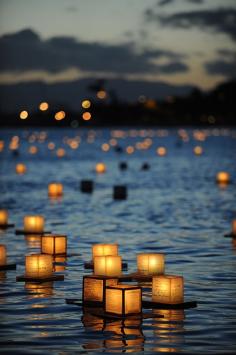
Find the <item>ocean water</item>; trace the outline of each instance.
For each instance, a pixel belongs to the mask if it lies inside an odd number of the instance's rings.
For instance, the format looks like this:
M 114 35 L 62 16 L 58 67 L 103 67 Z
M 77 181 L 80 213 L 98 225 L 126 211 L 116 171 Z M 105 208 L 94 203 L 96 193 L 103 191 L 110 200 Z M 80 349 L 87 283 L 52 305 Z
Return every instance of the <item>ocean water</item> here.
M 17 262 L 17 270 L 0 271 L 0 352 L 7 354 L 29 354 L 114 353 L 129 352 L 150 354 L 155 353 L 171 353 L 196 354 L 203 353 L 236 353 L 236 244 L 233 240 L 224 238 L 224 234 L 230 232 L 232 219 L 236 218 L 236 131 L 232 129 L 214 129 L 200 131 L 196 129 L 179 130 L 168 129 L 64 130 L 1 130 L 0 139 L 6 144 L 0 155 L 0 207 L 8 209 L 11 221 L 18 230 L 23 227 L 23 216 L 29 214 L 41 214 L 45 216 L 47 230 L 68 236 L 68 257 L 57 265 L 57 271 L 64 274 L 65 280 L 40 284 L 16 282 L 16 275 L 24 274 L 24 255 L 40 252 L 40 237 L 34 236 L 15 235 L 14 228 L 0 230 L 0 243 L 7 246 L 9 262 Z M 92 273 L 84 268 L 84 262 L 91 260 L 91 245 L 102 242 L 115 242 L 119 244 L 119 253 L 128 264 L 128 272 L 136 271 L 136 254 L 142 252 L 160 252 L 166 254 L 166 273 L 185 276 L 185 299 L 198 301 L 198 308 L 173 311 L 164 310 L 152 311 L 163 314 L 165 318 L 146 317 L 142 319 L 108 320 L 94 316 L 93 310 L 66 303 L 64 299 L 81 299 L 83 275 Z M 65 195 L 59 200 L 49 200 L 46 186 L 53 181 L 63 182 Z M 112 187 L 117 184 L 127 185 L 128 199 L 123 201 L 114 201 L 112 197 Z M 224 187 L 215 184 L 216 173 L 222 170 L 228 171 L 231 175 L 232 183 Z M 81 193 L 79 186 L 82 179 L 94 180 L 95 188 L 92 194 Z M 15 173 L 15 164 L 22 162 L 27 166 L 27 173 L 21 176 Z M 104 174 L 96 174 L 94 169 L 97 162 L 105 162 L 107 170 Z M 168 150 L 165 156 L 157 156 L 156 149 L 162 145 Z M 193 153 L 194 146 L 203 147 L 203 154 L 198 156 Z M 143 291 L 148 298 L 151 294 L 151 285 L 146 283 Z M 18 155 L 8 148 L 16 143 L 20 145 Z M 56 154 L 58 148 L 65 149 L 66 156 L 59 158 Z M 118 164 L 122 161 L 128 162 L 127 170 L 121 171 Z M 37 154 L 29 154 L 30 146 L 37 146 Z M 141 165 L 146 162 L 151 166 L 149 170 L 141 170 Z M 47 149 L 50 142 L 55 144 L 54 150 Z

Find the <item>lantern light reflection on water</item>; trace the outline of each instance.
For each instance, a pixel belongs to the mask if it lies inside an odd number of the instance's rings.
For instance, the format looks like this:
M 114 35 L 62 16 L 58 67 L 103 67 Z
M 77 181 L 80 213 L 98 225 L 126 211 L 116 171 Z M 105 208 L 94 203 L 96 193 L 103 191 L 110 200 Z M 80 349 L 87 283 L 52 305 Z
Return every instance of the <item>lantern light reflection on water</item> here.
M 95 256 L 94 259 L 94 275 L 109 276 L 117 276 L 121 275 L 122 265 L 122 261 L 121 256 L 112 256 L 108 255 L 110 256 Z
M 165 258 L 164 254 L 158 253 L 141 253 L 137 255 L 137 265 L 138 273 L 144 275 L 159 275 L 164 273 L 165 267 Z
M 44 222 L 44 217 L 39 215 L 29 215 L 24 217 L 24 230 L 25 232 L 34 234 L 35 233 L 43 233 L 44 229 L 44 225 L 45 221 Z
M 142 291 L 141 287 L 131 285 L 119 284 L 115 286 L 110 286 L 106 287 L 105 292 L 105 312 L 121 315 L 136 314 L 141 313 L 142 307 Z
M 236 220 L 235 218 L 232 222 L 232 233 L 235 237 L 236 235 Z
M 161 303 L 166 304 L 179 304 L 184 302 L 184 280 L 182 276 L 170 275 L 163 275 L 159 276 L 153 276 L 152 283 L 152 298 L 153 302 Z

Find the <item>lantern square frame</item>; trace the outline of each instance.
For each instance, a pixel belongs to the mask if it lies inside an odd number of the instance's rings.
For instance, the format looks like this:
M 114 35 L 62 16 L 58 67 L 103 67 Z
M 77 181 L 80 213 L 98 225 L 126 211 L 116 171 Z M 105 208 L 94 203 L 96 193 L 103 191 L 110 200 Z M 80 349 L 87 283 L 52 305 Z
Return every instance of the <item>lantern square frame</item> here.
M 67 256 L 67 237 L 68 236 L 60 234 L 62 235 L 51 234 L 47 235 L 48 234 L 44 233 L 41 238 L 41 253 L 44 254 L 55 256 Z M 46 237 L 52 238 L 54 239 L 53 246 L 53 251 L 52 253 L 44 252 L 43 249 L 43 238 L 45 238 Z M 65 238 L 65 252 L 63 253 L 56 253 L 56 238 Z

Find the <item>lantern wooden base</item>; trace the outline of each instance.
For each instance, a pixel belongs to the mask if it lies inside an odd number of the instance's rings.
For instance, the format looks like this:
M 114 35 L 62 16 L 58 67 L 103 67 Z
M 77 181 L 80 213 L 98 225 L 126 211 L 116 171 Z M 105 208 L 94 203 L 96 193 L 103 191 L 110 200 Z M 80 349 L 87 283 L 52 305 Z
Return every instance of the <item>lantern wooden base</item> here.
M 191 301 L 175 304 L 168 304 L 155 302 L 146 300 L 142 300 L 142 307 L 145 308 L 165 309 L 183 309 L 196 308 L 197 306 L 197 302 L 195 301 Z
M 94 267 L 94 262 L 92 261 L 88 261 L 90 262 L 84 262 L 84 269 L 92 269 L 93 271 Z M 122 262 L 122 270 L 128 270 L 128 264 L 124 262 Z
M 54 275 L 46 277 L 42 277 L 38 278 L 30 277 L 23 275 L 19 276 L 17 276 L 16 279 L 17 282 L 27 282 L 27 281 L 31 282 L 35 282 L 39 283 L 53 281 L 64 281 L 64 275 Z
M 4 229 L 11 228 L 15 226 L 15 224 L 0 224 L 0 229 Z
M 22 230 L 17 230 L 19 229 L 15 230 L 15 234 L 18 235 L 38 235 L 51 234 L 51 232 L 50 231 L 36 232 L 30 232 Z
M 227 238 L 231 238 L 236 239 L 236 234 L 235 234 L 231 232 L 232 233 L 225 234 L 224 237 Z
M 8 264 L 4 265 L 0 265 L 0 269 L 1 271 L 4 270 L 15 270 L 16 268 L 16 264 Z
M 151 282 L 152 280 L 153 275 L 143 275 L 136 272 L 134 273 L 132 273 L 124 275 L 119 276 L 119 281 L 136 281 Z

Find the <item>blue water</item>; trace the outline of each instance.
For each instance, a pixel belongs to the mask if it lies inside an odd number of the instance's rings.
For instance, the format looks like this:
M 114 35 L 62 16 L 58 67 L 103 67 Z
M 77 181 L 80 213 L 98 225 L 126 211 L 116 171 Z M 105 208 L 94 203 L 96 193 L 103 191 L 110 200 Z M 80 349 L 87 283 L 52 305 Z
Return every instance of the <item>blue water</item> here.
M 177 130 L 122 130 L 122 138 L 117 138 L 117 144 L 123 148 L 123 153 L 116 152 L 111 145 L 109 152 L 103 152 L 100 146 L 121 133 L 113 130 L 68 130 L 46 130 L 46 137 L 37 130 L 3 130 L 0 134 L 0 139 L 5 141 L 5 148 L 0 154 L 0 175 L 1 207 L 9 209 L 10 219 L 18 229 L 22 228 L 23 218 L 25 214 L 43 214 L 46 219 L 46 229 L 68 236 L 68 255 L 65 266 L 60 265 L 59 271 L 65 275 L 65 280 L 39 286 L 16 282 L 16 275 L 24 274 L 24 254 L 39 252 L 39 238 L 28 238 L 22 235 L 15 235 L 14 228 L 0 231 L 0 243 L 7 246 L 10 261 L 17 263 L 17 271 L 0 272 L 0 331 L 1 353 L 27 354 L 116 353 L 124 352 L 149 353 L 173 352 L 180 353 L 236 353 L 236 244 L 222 236 L 231 230 L 231 220 L 236 217 L 236 168 L 236 131 L 228 129 L 210 129 L 204 131 L 199 140 L 195 130 L 186 130 L 183 136 L 185 140 L 180 142 Z M 164 314 L 164 319 L 152 318 L 110 322 L 93 316 L 89 310 L 65 303 L 66 298 L 81 298 L 82 276 L 91 272 L 82 265 L 91 258 L 91 244 L 100 242 L 117 242 L 122 259 L 128 262 L 129 272 L 136 271 L 136 254 L 140 252 L 161 252 L 166 254 L 166 273 L 183 275 L 185 280 L 185 300 L 197 300 L 199 307 L 180 311 L 155 311 Z M 65 194 L 61 200 L 51 201 L 47 195 L 47 184 L 52 181 L 63 182 Z M 113 201 L 111 188 L 116 184 L 125 184 L 128 189 L 128 199 L 124 201 Z M 231 173 L 232 183 L 223 189 L 215 183 L 215 174 L 222 169 Z M 92 179 L 95 183 L 94 194 L 82 194 L 79 189 L 81 179 Z M 134 154 L 127 154 L 125 149 L 147 139 L 151 146 L 144 150 L 135 149 Z M 14 156 L 8 147 L 13 136 L 20 136 L 19 156 Z M 94 171 L 95 164 L 102 160 L 108 168 L 105 174 L 97 175 Z M 15 164 L 22 161 L 27 167 L 27 173 L 20 176 L 15 173 Z M 68 138 L 76 138 L 79 142 L 78 150 L 68 147 Z M 156 148 L 160 146 L 167 147 L 167 155 L 163 157 L 157 156 Z M 192 154 L 195 145 L 202 145 L 204 153 L 200 156 Z M 120 161 L 126 161 L 129 168 L 123 172 L 117 167 Z M 58 159 L 56 149 L 61 147 L 65 149 L 67 155 Z M 37 154 L 32 155 L 27 150 L 33 145 L 38 147 Z M 139 170 L 144 162 L 149 162 L 150 170 L 145 171 Z M 54 142 L 56 146 L 51 152 L 48 148 L 48 142 Z M 145 286 L 145 294 L 150 296 L 150 284 Z

